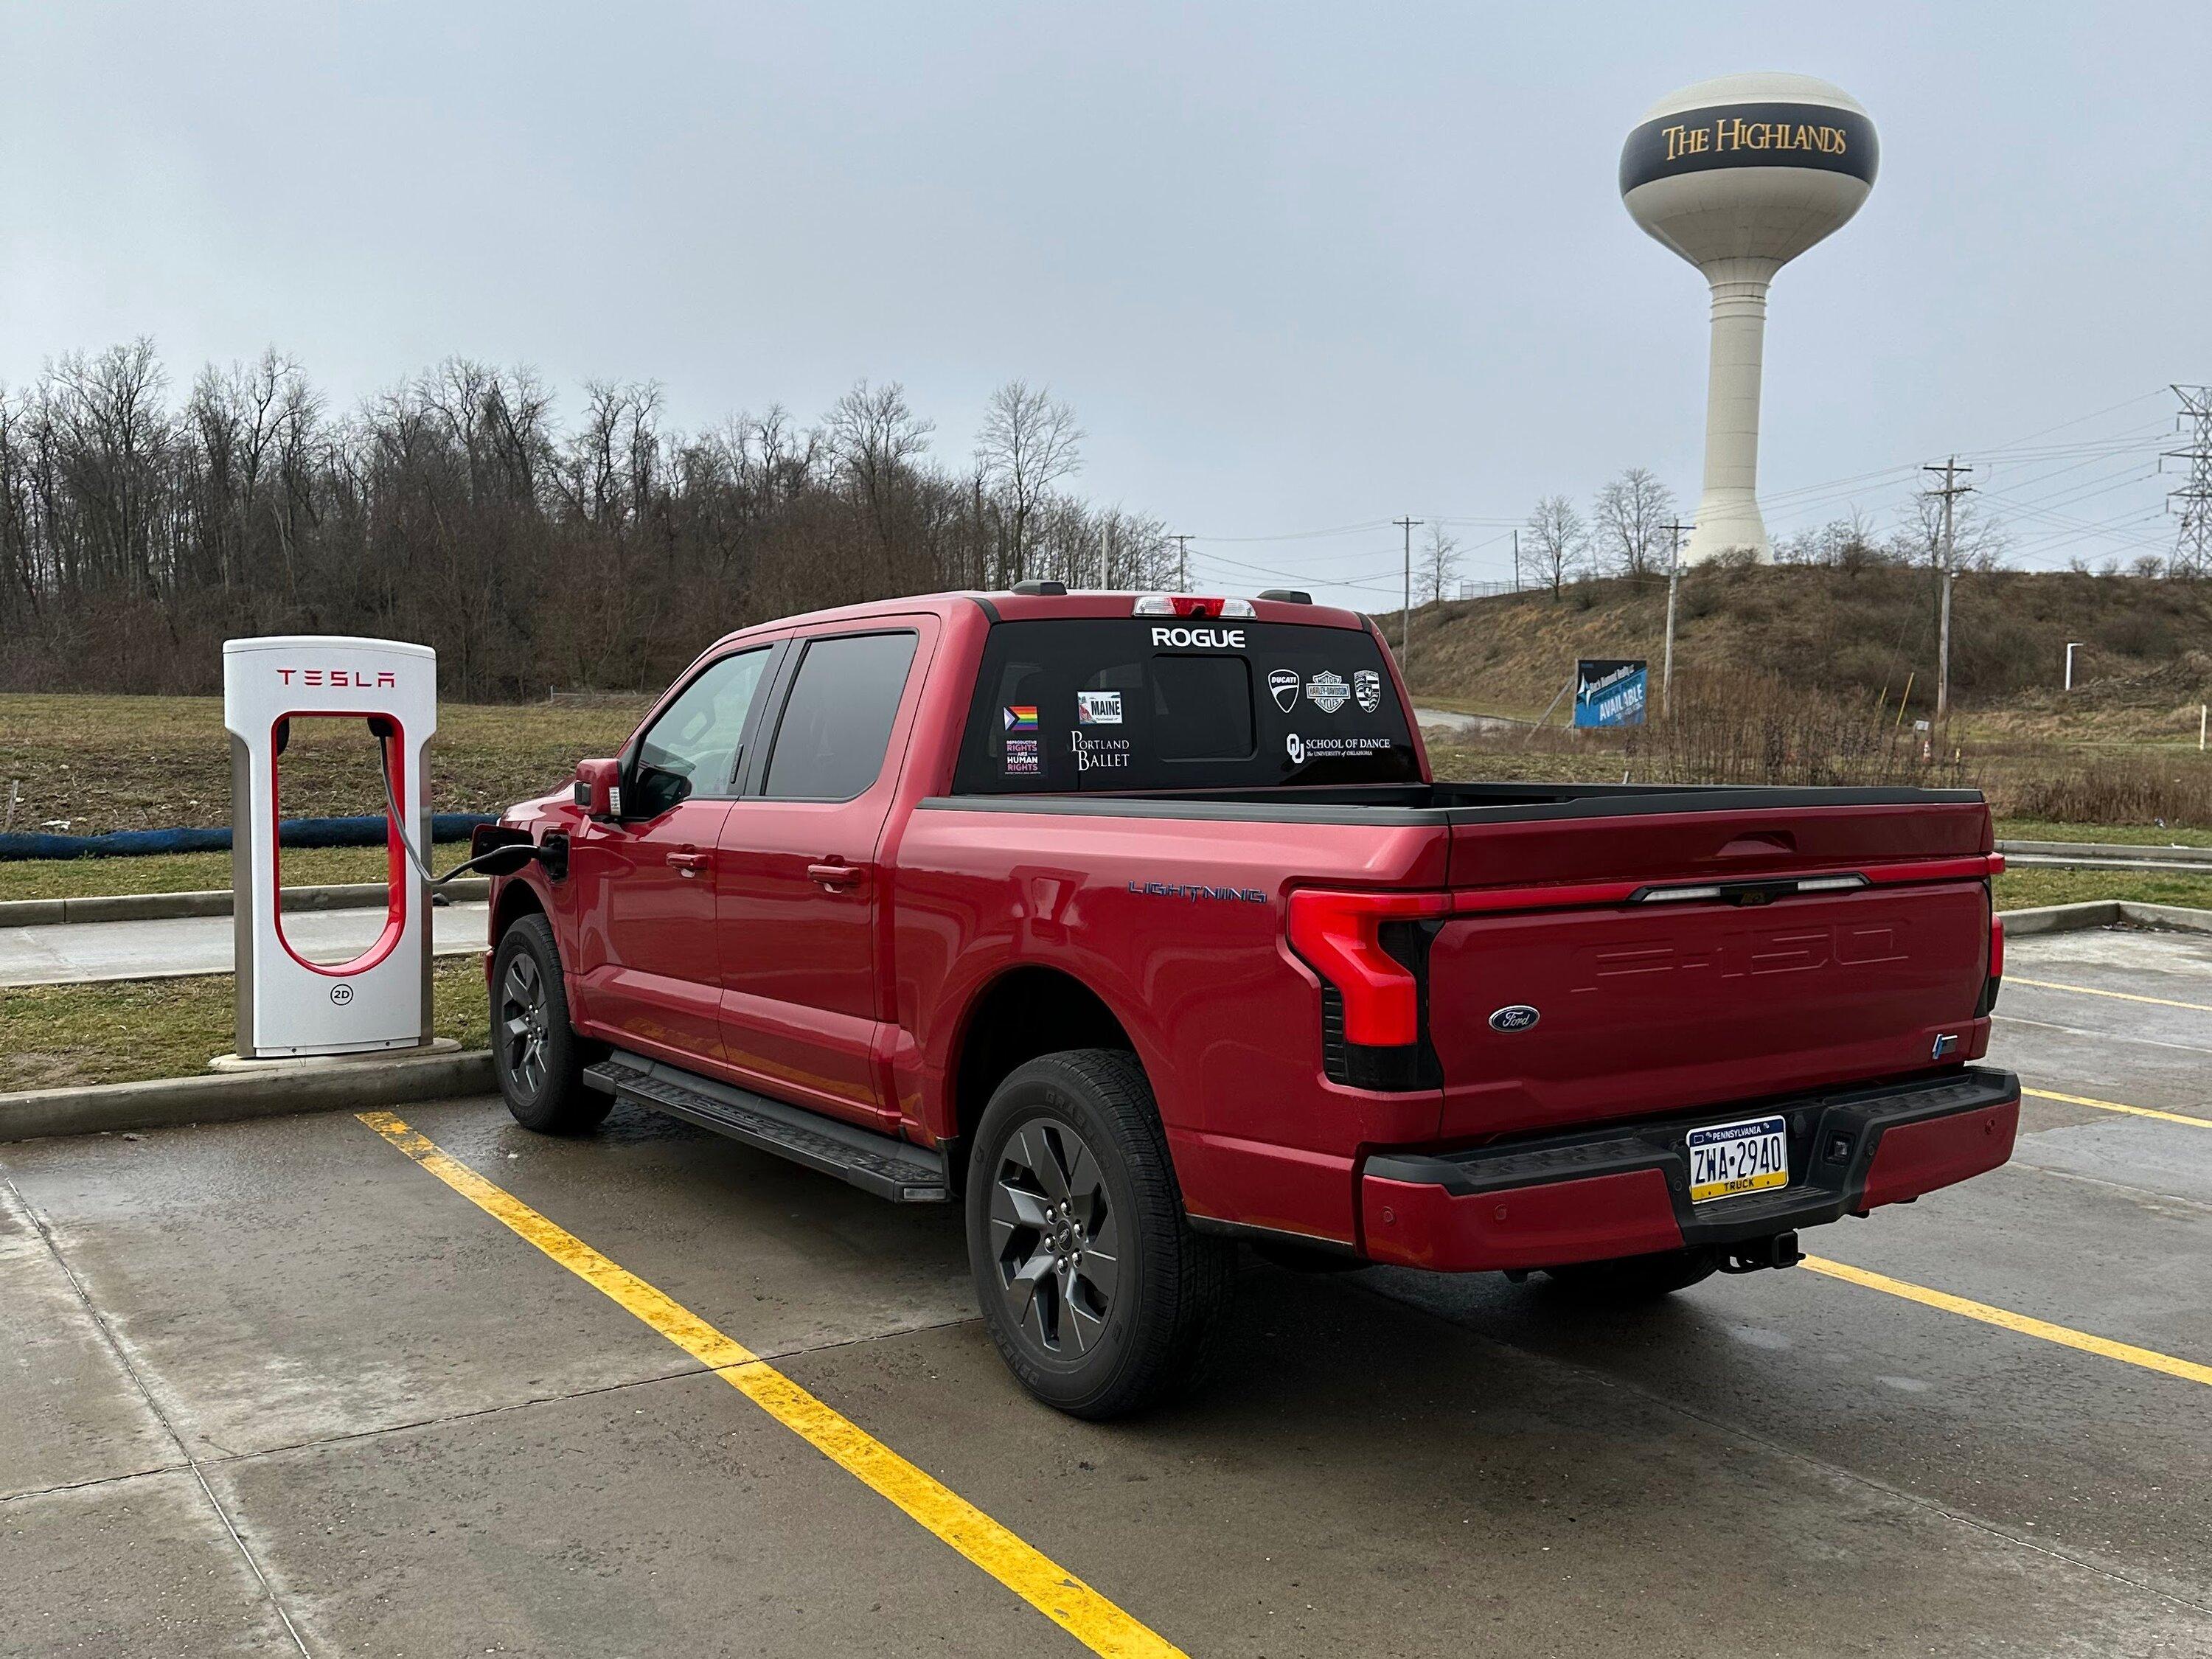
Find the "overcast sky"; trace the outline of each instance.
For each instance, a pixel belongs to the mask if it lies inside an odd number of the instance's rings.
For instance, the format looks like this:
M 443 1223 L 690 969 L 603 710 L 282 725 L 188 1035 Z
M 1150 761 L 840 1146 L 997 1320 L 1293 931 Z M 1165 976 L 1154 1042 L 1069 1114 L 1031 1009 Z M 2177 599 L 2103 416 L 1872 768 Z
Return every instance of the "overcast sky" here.
M 177 377 L 277 344 L 343 405 L 452 353 L 538 368 L 572 411 L 585 377 L 657 379 L 686 427 L 778 402 L 811 417 L 858 378 L 903 380 L 951 464 L 965 463 L 983 398 L 1008 377 L 1050 384 L 1087 430 L 1081 488 L 1191 532 L 1205 585 L 1237 592 L 1297 576 L 1371 609 L 1395 605 L 1398 514 L 1453 520 L 1474 578 L 1507 573 L 1503 528 L 1552 491 L 1584 499 L 1622 466 L 1648 465 L 1695 503 L 1707 337 L 1702 280 L 1630 222 L 1614 187 L 1620 143 L 1646 105 L 1684 82 L 1746 69 L 1785 69 L 1832 79 L 1867 105 L 1882 136 L 1881 176 L 1860 216 L 1776 282 L 1768 332 L 1761 487 L 1778 536 L 1856 506 L 1887 523 L 1921 461 L 1972 453 L 2021 563 L 2051 566 L 2170 546 L 2155 450 L 2172 441 L 2171 380 L 2212 382 L 2212 6 L 1712 6 L 884 5 L 100 7 L 74 0 L 0 12 L 0 129 L 9 164 L 0 252 L 0 379 L 20 383 L 52 355 L 150 334 Z

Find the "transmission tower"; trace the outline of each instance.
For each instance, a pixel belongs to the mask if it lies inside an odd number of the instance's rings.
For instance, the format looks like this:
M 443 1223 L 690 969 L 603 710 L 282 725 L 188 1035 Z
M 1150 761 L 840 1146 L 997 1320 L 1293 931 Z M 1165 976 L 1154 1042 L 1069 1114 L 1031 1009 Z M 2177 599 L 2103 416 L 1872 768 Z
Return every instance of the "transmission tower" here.
M 2178 576 L 2212 576 L 2212 386 L 2173 386 L 2184 408 L 2177 418 L 2177 428 L 2191 434 L 2185 447 L 2163 453 L 2166 457 L 2187 462 L 2186 483 L 2168 495 L 2180 519 L 2170 572 Z

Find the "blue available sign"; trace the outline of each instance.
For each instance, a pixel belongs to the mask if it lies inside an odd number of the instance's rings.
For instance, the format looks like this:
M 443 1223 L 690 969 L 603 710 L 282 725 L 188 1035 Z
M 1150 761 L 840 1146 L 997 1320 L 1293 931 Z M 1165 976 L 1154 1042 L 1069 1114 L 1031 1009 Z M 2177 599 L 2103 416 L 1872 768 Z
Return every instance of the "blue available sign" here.
M 1644 659 L 1583 659 L 1578 662 L 1573 723 L 1576 727 L 1607 727 L 1644 724 L 1645 718 L 1647 664 Z

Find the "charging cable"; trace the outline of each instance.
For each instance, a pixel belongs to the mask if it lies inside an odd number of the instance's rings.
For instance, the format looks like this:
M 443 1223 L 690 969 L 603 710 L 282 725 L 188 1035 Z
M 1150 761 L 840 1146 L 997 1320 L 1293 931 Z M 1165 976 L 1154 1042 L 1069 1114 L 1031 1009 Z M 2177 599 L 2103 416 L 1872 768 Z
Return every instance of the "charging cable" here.
M 479 864 L 514 854 L 514 848 L 501 848 L 473 856 L 441 874 L 434 873 L 416 847 L 398 805 L 392 773 L 386 732 L 379 730 L 379 721 L 372 718 L 369 728 L 377 736 L 380 767 L 389 819 L 412 866 L 431 887 L 439 886 L 477 867 Z

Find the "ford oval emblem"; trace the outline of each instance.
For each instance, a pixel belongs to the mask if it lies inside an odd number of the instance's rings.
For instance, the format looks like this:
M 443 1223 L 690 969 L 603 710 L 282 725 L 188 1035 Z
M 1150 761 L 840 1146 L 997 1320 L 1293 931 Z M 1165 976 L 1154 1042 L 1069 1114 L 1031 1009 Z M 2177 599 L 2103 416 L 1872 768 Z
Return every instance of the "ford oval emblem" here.
M 1537 1024 L 1540 1018 L 1539 1010 L 1528 1005 L 1511 1005 L 1498 1009 L 1489 1016 L 1488 1023 L 1492 1029 L 1503 1033 L 1516 1033 L 1528 1030 Z

